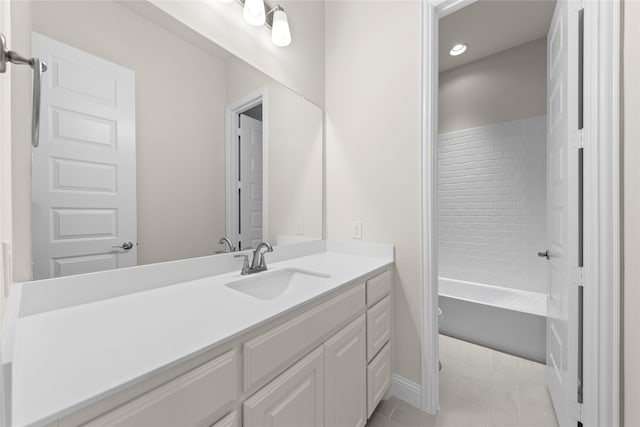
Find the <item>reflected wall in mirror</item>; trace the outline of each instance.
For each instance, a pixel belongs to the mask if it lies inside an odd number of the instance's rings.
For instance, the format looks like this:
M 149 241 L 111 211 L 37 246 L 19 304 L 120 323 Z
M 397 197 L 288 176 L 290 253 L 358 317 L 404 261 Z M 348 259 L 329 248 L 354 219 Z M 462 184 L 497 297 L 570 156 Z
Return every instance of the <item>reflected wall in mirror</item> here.
M 86 1 L 32 1 L 32 53 L 50 64 L 43 83 L 41 145 L 33 151 L 32 216 L 33 277 L 39 279 L 209 255 L 253 246 L 265 239 L 275 244 L 280 236 L 322 237 L 322 110 L 146 2 Z M 232 242 L 229 246 L 218 242 L 225 236 Z

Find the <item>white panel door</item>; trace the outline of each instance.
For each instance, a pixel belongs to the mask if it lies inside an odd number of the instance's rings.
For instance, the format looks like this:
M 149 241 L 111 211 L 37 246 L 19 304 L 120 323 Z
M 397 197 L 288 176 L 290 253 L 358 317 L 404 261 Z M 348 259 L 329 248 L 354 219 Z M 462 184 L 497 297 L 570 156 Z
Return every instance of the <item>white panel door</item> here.
M 33 149 L 32 210 L 33 274 L 35 280 L 137 265 L 136 205 L 134 72 L 122 67 L 34 32 L 32 38 L 32 56 L 44 58 L 50 70 L 43 74 L 40 147 Z M 125 242 L 131 242 L 131 249 L 121 249 L 116 246 L 130 246 Z
M 572 416 L 573 409 L 577 403 L 578 386 L 577 379 L 578 353 L 578 237 L 578 137 L 578 3 L 561 0 L 557 3 L 547 39 L 547 214 L 547 223 L 550 284 L 547 324 L 547 360 L 546 379 L 560 426 L 576 426 L 576 420 Z
M 263 166 L 262 123 L 241 113 L 240 118 L 240 133 L 239 156 L 240 160 L 239 183 L 240 195 L 239 199 L 240 225 L 238 238 L 239 248 L 254 248 L 263 241 Z
M 325 427 L 363 427 L 367 420 L 367 387 L 365 314 L 357 319 L 330 338 L 324 343 L 325 363 Z

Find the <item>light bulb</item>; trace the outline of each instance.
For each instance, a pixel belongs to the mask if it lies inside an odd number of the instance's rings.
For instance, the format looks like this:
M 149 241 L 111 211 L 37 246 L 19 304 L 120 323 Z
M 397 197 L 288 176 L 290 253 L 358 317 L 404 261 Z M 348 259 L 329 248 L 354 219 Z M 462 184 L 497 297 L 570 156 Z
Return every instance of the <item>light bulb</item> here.
M 272 42 L 277 46 L 284 47 L 289 45 L 292 41 L 288 19 L 286 12 L 281 9 L 279 9 L 274 12 L 273 18 L 272 31 Z
M 467 45 L 463 44 L 457 44 L 451 48 L 449 52 L 450 55 L 452 56 L 456 56 L 460 55 L 466 51 L 467 49 Z
M 246 21 L 250 24 L 256 26 L 261 26 L 265 24 L 266 19 L 266 15 L 265 8 L 263 0 L 245 0 L 243 11 L 243 16 Z

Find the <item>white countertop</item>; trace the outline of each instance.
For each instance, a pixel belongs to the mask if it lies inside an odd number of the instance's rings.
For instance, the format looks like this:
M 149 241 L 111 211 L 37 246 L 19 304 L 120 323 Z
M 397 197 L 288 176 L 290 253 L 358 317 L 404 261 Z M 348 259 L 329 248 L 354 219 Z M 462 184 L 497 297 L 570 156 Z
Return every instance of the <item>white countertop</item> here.
M 53 310 L 18 318 L 15 324 L 12 376 L 12 425 L 41 425 L 66 415 L 227 341 L 295 308 L 354 280 L 390 265 L 394 258 L 363 256 L 329 251 L 269 264 L 269 271 L 286 268 L 298 268 L 331 275 L 314 288 L 294 289 L 272 300 L 261 300 L 229 288 L 225 284 L 242 277 L 238 271 L 207 277 L 97 301 Z

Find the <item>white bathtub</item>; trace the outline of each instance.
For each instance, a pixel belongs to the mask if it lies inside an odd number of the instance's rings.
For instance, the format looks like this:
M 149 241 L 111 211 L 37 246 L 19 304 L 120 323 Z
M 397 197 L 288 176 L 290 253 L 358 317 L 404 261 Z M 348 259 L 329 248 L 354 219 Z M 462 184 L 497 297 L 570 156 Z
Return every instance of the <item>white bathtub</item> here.
M 443 312 L 440 322 L 440 333 L 496 349 L 511 354 L 544 363 L 546 351 L 546 294 L 502 288 L 478 283 L 443 278 L 439 278 L 439 305 Z

